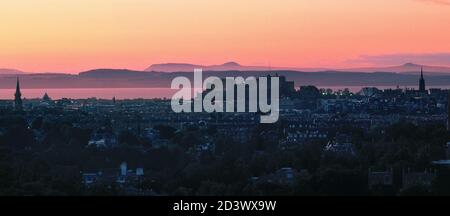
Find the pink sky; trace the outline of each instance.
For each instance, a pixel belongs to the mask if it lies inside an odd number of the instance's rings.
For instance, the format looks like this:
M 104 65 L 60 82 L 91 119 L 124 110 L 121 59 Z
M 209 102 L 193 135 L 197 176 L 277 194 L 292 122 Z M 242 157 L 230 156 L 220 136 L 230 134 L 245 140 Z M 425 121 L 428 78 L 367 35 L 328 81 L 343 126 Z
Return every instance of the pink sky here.
M 358 67 L 362 66 L 399 64 L 409 61 L 425 64 L 450 65 L 450 1 L 444 0 L 292 0 L 275 1 L 271 0 L 102 0 L 79 1 L 58 0 L 5 0 L 0 3 L 0 68 L 12 68 L 33 72 L 76 72 L 97 68 L 125 68 L 141 70 L 154 63 L 179 62 L 202 64 L 218 64 L 233 60 L 245 65 L 262 65 L 308 67 Z M 395 55 L 395 60 L 382 60 Z

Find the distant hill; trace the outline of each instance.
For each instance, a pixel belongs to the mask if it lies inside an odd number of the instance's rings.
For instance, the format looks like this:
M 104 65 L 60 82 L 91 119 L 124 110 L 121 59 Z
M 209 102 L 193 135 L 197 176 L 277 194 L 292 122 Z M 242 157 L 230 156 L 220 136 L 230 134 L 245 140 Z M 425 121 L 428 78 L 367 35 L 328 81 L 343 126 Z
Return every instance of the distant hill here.
M 181 63 L 166 63 L 162 64 L 154 64 L 144 70 L 146 71 L 165 72 L 191 72 L 195 69 L 198 68 L 202 68 L 205 66 L 191 64 Z
M 118 78 L 122 77 L 125 78 L 135 76 L 143 76 L 147 74 L 147 72 L 141 71 L 136 71 L 125 69 L 95 69 L 93 70 L 86 71 L 84 72 L 80 72 L 79 75 L 80 77 L 95 78 Z
M 204 65 L 181 63 L 173 63 L 157 64 L 153 64 L 144 71 L 163 72 L 192 72 L 196 69 L 201 69 L 204 71 L 259 71 L 282 70 L 294 70 L 307 72 L 311 72 L 324 71 L 329 69 L 323 68 L 301 68 L 281 67 L 259 66 L 245 66 L 240 64 L 236 62 L 229 62 L 219 65 Z
M 284 70 L 308 72 L 338 71 L 341 72 L 363 72 L 367 73 L 380 72 L 403 73 L 409 73 L 416 74 L 420 73 L 420 69 L 423 67 L 425 73 L 429 75 L 435 75 L 450 74 L 450 67 L 436 66 L 423 65 L 411 63 L 407 63 L 402 65 L 386 67 L 374 67 L 352 68 L 337 69 L 319 68 L 284 67 L 253 66 L 245 66 L 235 62 L 230 62 L 219 65 L 204 65 L 181 63 L 177 63 L 155 64 L 144 70 L 150 72 L 193 72 L 195 69 L 200 68 L 204 71 L 269 71 Z
M 0 68 L 0 74 L 25 74 L 25 72 L 19 70 L 13 69 L 4 68 Z
M 385 67 L 373 67 L 359 68 L 339 69 L 336 71 L 355 72 L 383 72 L 404 73 L 419 74 L 422 67 L 423 67 L 424 72 L 429 75 L 450 74 L 450 67 L 436 66 L 423 65 L 411 63 L 407 63 L 402 65 L 397 66 Z
M 268 71 L 266 67 L 250 66 L 244 66 L 234 62 L 229 62 L 221 65 L 201 66 L 201 65 L 173 63 L 165 64 L 153 65 L 145 71 L 140 71 L 124 69 L 98 69 L 82 72 L 77 75 L 72 74 L 52 73 L 24 73 L 18 70 L 4 69 L 0 69 L 0 88 L 15 88 L 16 77 L 19 76 L 22 88 L 170 88 L 171 81 L 178 76 L 185 76 L 193 81 L 193 73 L 187 73 L 192 71 L 196 68 L 203 68 L 204 72 L 202 77 L 215 76 L 220 77 L 253 76 L 257 77 L 264 76 L 268 74 L 275 75 L 283 75 L 289 80 L 295 81 L 295 86 L 308 85 L 315 85 L 320 87 L 337 86 L 400 86 L 417 87 L 419 78 L 420 68 L 424 68 L 426 82 L 427 86 L 450 86 L 450 68 L 433 66 L 421 65 L 410 63 L 398 66 L 373 68 L 359 68 L 336 70 L 329 70 L 317 68 L 303 68 L 286 69 L 272 68 Z M 312 72 L 311 71 L 320 69 L 321 71 Z

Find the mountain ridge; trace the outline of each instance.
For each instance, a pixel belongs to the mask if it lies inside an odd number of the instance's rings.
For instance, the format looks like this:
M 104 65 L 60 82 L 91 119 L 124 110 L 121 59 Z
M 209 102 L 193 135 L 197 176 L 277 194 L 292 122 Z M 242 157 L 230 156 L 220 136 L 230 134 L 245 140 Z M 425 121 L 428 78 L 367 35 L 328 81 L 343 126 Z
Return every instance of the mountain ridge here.
M 230 61 L 225 63 L 217 65 L 205 65 L 186 63 L 171 63 L 153 64 L 144 70 L 150 72 L 192 72 L 196 69 L 201 69 L 204 71 L 231 71 L 235 70 L 242 71 L 261 71 L 282 70 L 293 70 L 309 72 L 314 72 L 330 70 L 326 68 L 307 68 L 285 67 L 281 67 L 259 66 L 252 66 L 242 65 L 234 61 Z
M 242 65 L 236 62 L 229 62 L 219 65 L 205 65 L 185 63 L 172 63 L 154 64 L 144 70 L 148 72 L 193 72 L 194 69 L 200 68 L 206 71 L 229 71 L 233 70 L 246 71 L 261 71 L 284 70 L 288 70 L 306 72 L 322 72 L 326 71 L 349 72 L 382 72 L 405 73 L 419 73 L 422 67 L 425 72 L 430 73 L 446 73 L 450 74 L 450 67 L 440 66 L 423 65 L 414 63 L 406 63 L 402 65 L 391 66 L 381 67 L 361 67 L 337 69 L 325 68 L 313 68 L 291 67 L 278 67 L 256 66 L 248 66 Z

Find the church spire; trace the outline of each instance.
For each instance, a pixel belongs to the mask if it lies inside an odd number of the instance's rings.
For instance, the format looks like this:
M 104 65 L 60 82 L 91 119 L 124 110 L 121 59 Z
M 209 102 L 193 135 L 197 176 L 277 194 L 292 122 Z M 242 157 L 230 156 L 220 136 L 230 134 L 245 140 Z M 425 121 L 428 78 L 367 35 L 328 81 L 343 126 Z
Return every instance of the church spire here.
M 421 67 L 421 79 L 423 79 L 423 67 Z
M 15 94 L 20 96 L 21 95 L 20 88 L 20 84 L 19 77 L 17 77 L 16 82 L 16 93 Z
M 16 89 L 14 103 L 14 107 L 16 111 L 21 111 L 22 109 L 22 103 L 20 87 L 19 77 L 17 77 L 16 84 Z
M 421 67 L 421 74 L 419 82 L 419 91 L 422 92 L 426 92 L 425 79 L 424 81 L 423 72 L 423 67 Z

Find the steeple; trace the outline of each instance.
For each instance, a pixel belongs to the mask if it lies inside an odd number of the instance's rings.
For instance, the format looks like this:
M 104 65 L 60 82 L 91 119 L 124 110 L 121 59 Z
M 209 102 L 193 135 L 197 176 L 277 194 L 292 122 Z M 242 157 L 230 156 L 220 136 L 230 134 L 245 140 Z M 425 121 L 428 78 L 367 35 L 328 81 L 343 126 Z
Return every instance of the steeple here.
M 421 79 L 423 79 L 423 67 L 421 67 Z
M 21 111 L 22 109 L 22 100 L 21 98 L 22 94 L 21 96 L 20 85 L 19 78 L 17 77 L 16 85 L 16 89 L 14 103 L 14 109 L 17 111 Z
M 19 95 L 20 98 L 21 95 L 20 88 L 20 84 L 19 79 L 17 76 L 16 83 L 16 91 L 15 95 Z
M 419 83 L 419 91 L 423 93 L 424 92 L 426 92 L 425 81 L 423 75 L 423 67 L 421 67 L 421 73 Z

